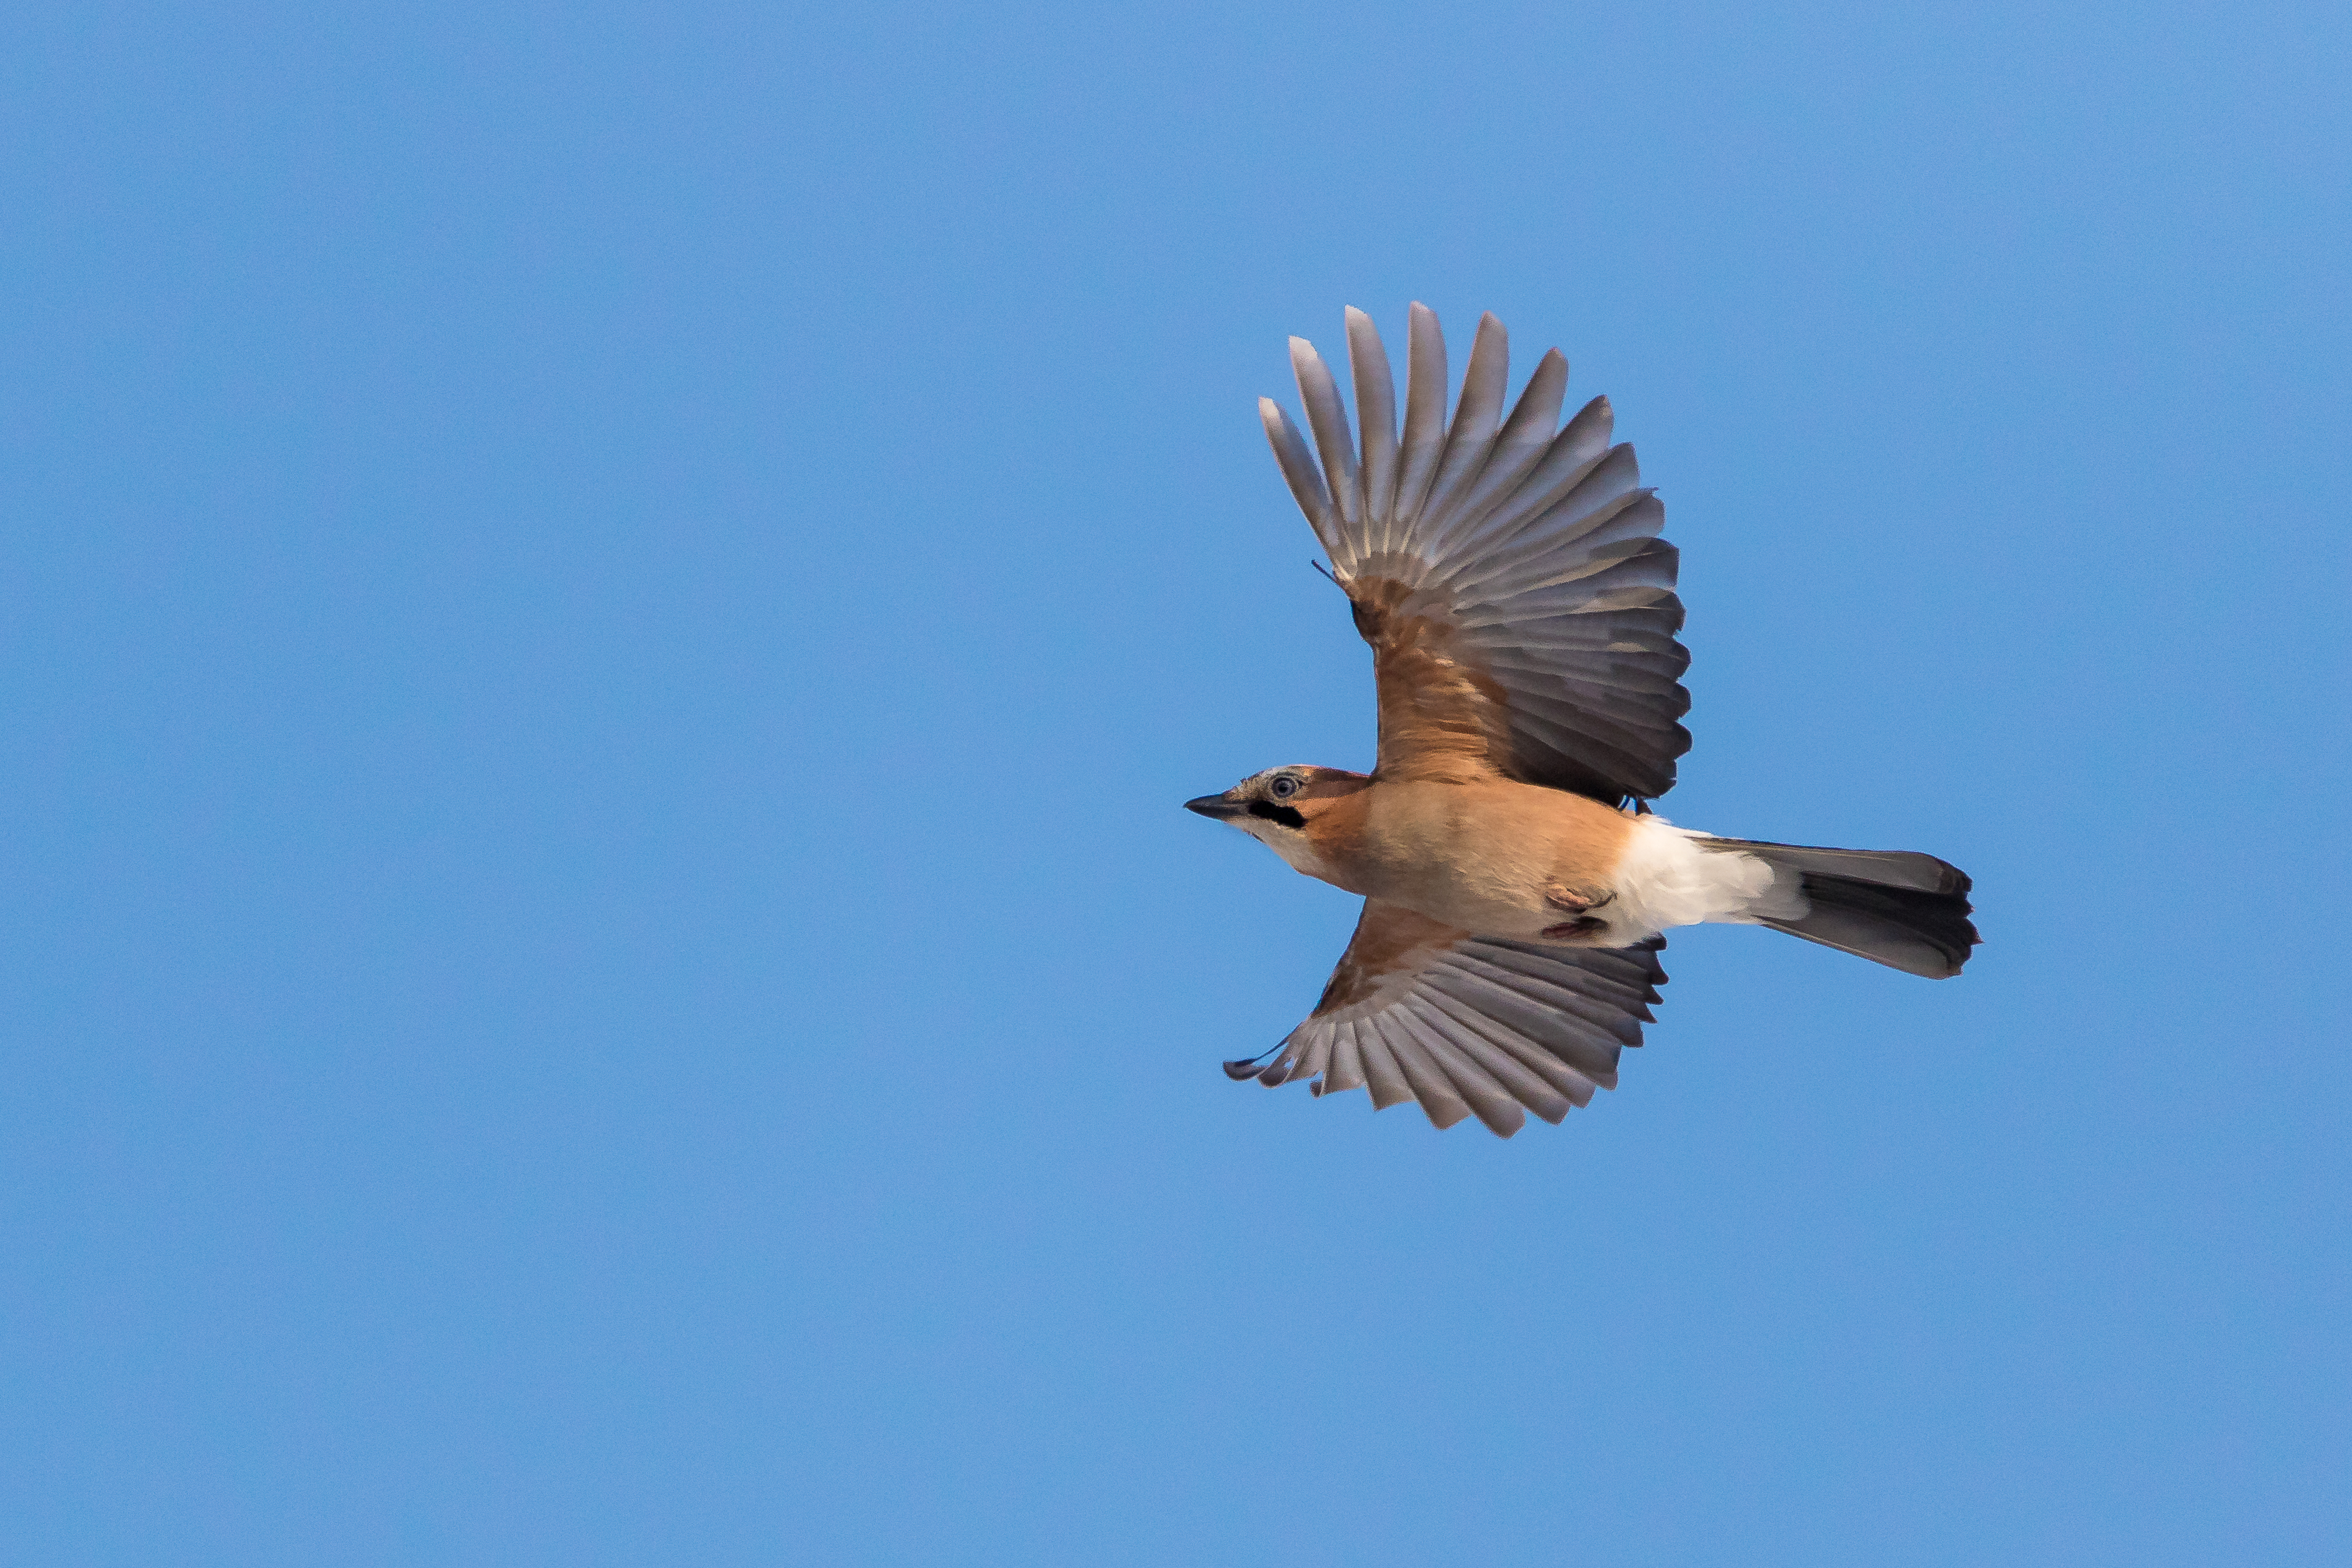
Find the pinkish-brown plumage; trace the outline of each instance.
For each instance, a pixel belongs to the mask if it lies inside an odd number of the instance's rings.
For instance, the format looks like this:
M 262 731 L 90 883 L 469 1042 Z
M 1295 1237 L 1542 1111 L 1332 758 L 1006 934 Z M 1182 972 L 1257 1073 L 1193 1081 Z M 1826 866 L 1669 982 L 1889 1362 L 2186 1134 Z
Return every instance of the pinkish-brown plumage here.
M 1556 429 L 1568 367 L 1549 353 L 1506 418 L 1507 351 L 1499 321 L 1483 318 L 1454 418 L 1446 419 L 1444 348 L 1433 313 L 1414 305 L 1404 425 L 1399 435 L 1385 351 L 1361 311 L 1348 312 L 1362 461 L 1330 373 L 1309 345 L 1294 338 L 1291 353 L 1321 462 L 1271 399 L 1260 405 L 1284 476 L 1324 545 L 1374 660 L 1379 717 L 1378 764 L 1371 775 L 1301 765 L 1268 770 L 1187 805 L 1256 837 L 1300 871 L 1366 898 L 1358 930 L 1313 1015 L 1265 1058 L 1227 1068 L 1269 1084 L 1307 1078 L 1320 1092 L 1368 1086 L 1378 1106 L 1415 1099 L 1441 1127 L 1471 1114 L 1507 1135 L 1529 1109 L 1553 1121 L 1614 1081 L 1618 1049 L 1638 1043 L 1664 976 L 1655 958 L 1669 927 L 1714 921 L 1762 924 L 1931 977 L 1957 974 L 1976 940 L 1964 874 L 1928 855 L 1811 848 L 1693 834 L 1647 812 L 1688 747 L 1675 551 L 1658 537 L 1664 509 L 1640 481 L 1631 447 L 1609 445 L 1612 413 L 1600 398 Z

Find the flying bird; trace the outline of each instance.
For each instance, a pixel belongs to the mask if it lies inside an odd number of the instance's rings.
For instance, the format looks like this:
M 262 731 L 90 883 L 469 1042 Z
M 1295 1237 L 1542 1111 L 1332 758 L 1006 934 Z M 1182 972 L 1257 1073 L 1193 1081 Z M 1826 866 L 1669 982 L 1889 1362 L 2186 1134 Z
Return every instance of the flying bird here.
M 1531 1111 L 1551 1123 L 1615 1083 L 1621 1048 L 1638 1045 L 1666 978 L 1659 960 L 1667 929 L 1708 921 L 1761 925 L 1932 979 L 1958 975 L 1977 941 L 1967 875 L 1928 854 L 1811 847 L 1719 837 L 1674 826 L 1648 805 L 1672 787 L 1689 737 L 1676 549 L 1659 537 L 1664 511 L 1598 396 L 1560 426 L 1568 363 L 1549 350 L 1507 416 L 1507 334 L 1494 314 L 1482 317 L 1450 421 L 1445 345 L 1434 312 L 1412 304 L 1402 430 L 1386 350 L 1367 314 L 1346 311 L 1359 447 L 1330 370 L 1305 339 L 1290 339 L 1290 355 L 1315 449 L 1270 397 L 1259 408 L 1277 461 L 1374 656 L 1379 742 L 1372 773 L 1303 764 L 1273 767 L 1185 805 L 1257 838 L 1296 869 L 1365 899 L 1357 929 L 1311 1016 L 1261 1058 L 1224 1064 L 1234 1079 L 1308 1082 L 1315 1095 L 1367 1087 L 1375 1109 L 1414 1100 L 1439 1129 L 1473 1116 L 1507 1138 Z

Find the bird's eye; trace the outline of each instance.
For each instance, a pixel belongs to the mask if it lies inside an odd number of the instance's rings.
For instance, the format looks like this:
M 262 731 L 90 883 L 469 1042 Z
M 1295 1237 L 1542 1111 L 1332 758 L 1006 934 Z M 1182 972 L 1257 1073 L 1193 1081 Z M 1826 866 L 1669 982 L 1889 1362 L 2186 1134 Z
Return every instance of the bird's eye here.
M 1272 780 L 1267 787 L 1270 795 L 1276 801 L 1286 801 L 1297 794 L 1301 786 L 1297 778 L 1287 775 L 1280 775 Z

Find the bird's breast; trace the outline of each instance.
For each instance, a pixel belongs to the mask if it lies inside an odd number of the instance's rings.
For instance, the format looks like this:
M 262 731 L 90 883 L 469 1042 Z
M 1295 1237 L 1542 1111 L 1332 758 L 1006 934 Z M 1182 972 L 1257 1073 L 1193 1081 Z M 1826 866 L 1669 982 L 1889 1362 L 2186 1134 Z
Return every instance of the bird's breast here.
M 1572 794 L 1502 781 L 1474 783 L 1381 782 L 1354 797 L 1363 805 L 1348 832 L 1330 835 L 1322 853 L 1337 885 L 1409 908 L 1432 919 L 1480 933 L 1533 938 L 1571 918 L 1552 897 L 1562 888 L 1605 889 L 1625 843 L 1632 821 L 1610 806 Z

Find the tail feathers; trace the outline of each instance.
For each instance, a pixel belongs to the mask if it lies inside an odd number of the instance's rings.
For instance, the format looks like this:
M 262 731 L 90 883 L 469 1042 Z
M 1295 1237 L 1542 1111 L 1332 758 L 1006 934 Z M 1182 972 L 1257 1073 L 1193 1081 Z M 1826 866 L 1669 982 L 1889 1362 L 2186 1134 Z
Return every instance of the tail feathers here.
M 1979 939 L 1971 920 L 1970 879 L 1951 865 L 1927 854 L 1824 848 L 1716 838 L 1711 844 L 1755 856 L 1780 870 L 1796 873 L 1809 909 L 1797 919 L 1763 919 L 1761 924 L 1927 978 L 1957 976 Z

